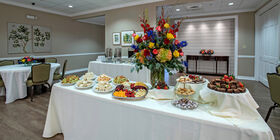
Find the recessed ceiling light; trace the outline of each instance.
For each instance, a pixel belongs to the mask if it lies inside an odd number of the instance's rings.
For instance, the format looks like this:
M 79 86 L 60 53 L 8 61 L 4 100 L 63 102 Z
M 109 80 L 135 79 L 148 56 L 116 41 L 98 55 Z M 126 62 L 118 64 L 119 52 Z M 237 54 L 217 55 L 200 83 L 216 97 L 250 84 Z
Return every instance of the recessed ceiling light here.
M 179 10 L 181 9 L 176 9 L 177 12 L 181 11 Z
M 73 5 L 68 5 L 69 8 L 73 8 Z
M 231 2 L 227 4 L 230 6 L 235 5 L 233 4 L 235 3 Z

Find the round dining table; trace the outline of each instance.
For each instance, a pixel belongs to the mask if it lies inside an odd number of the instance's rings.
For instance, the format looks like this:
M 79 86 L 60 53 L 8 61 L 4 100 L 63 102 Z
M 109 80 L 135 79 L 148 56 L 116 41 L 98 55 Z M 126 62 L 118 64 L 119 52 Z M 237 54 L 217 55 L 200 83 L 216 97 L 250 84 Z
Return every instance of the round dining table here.
M 29 76 L 31 73 L 31 67 L 33 66 L 26 66 L 23 64 L 18 64 L 14 65 L 0 66 L 0 74 L 4 83 L 5 87 L 1 87 L 0 90 L 0 96 L 2 96 L 6 95 L 6 104 L 14 102 L 15 100 L 25 98 L 27 95 L 27 91 L 26 80 L 27 82 Z M 50 74 L 48 82 L 51 85 L 53 81 L 53 76 L 56 70 L 56 69 L 60 67 L 60 64 L 58 63 L 50 63 L 51 65 Z M 35 64 L 37 63 L 33 64 L 31 65 L 36 65 L 39 63 Z

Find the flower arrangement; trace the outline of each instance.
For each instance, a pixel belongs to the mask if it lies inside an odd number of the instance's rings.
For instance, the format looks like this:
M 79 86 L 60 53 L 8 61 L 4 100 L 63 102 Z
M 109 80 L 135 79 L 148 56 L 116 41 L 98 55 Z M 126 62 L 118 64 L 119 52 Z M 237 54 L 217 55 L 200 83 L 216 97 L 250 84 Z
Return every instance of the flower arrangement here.
M 207 54 L 210 55 L 214 54 L 214 50 L 210 49 L 206 50 L 205 49 L 201 49 L 200 52 L 200 54 L 205 55 Z
M 37 61 L 33 58 L 29 56 L 26 56 L 19 61 L 20 64 L 31 65 L 31 64 L 36 62 Z
M 136 45 L 132 45 L 131 48 L 134 49 L 135 54 L 134 57 L 136 58 L 134 62 L 136 67 L 132 69 L 132 72 L 135 68 L 137 72 L 145 67 L 151 70 L 151 83 L 154 88 L 156 82 L 164 82 L 164 69 L 171 74 L 171 70 L 183 71 L 183 67 L 182 62 L 178 59 L 185 55 L 181 48 L 188 46 L 186 41 L 180 41 L 176 39 L 176 34 L 179 30 L 180 25 L 180 21 L 173 25 L 168 24 L 168 19 L 169 18 L 165 19 L 163 14 L 157 21 L 155 29 L 149 25 L 145 15 L 140 19 L 141 25 L 144 31 L 144 35 L 140 36 L 135 34 L 133 36 L 136 42 Z

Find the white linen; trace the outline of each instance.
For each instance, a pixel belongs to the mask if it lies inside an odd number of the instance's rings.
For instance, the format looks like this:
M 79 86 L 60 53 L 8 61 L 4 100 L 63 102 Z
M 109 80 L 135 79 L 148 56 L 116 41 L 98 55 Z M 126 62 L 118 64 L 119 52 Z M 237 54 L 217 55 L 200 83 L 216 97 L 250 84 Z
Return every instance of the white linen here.
M 25 66 L 22 64 L 18 64 L 16 65 L 1 66 L 0 69 L 0 73 L 2 78 L 5 85 L 5 89 L 1 87 L 0 91 L 0 95 L 5 95 L 5 91 L 6 89 L 6 104 L 10 103 L 16 100 L 17 99 L 21 99 L 26 97 L 27 95 L 27 91 L 26 82 L 31 72 L 31 66 Z M 60 67 L 60 64 L 56 63 L 51 63 L 51 67 L 49 80 L 48 83 L 51 84 L 52 84 L 53 80 L 53 75 L 56 69 L 56 68 Z
M 43 136 L 46 138 L 51 137 L 59 133 L 63 133 L 65 140 L 152 140 L 235 140 L 274 140 L 273 134 L 270 128 L 264 121 L 258 113 L 258 120 L 242 120 L 238 119 L 239 124 L 235 125 L 231 122 L 224 118 L 214 116 L 203 110 L 206 105 L 200 105 L 196 110 L 182 110 L 171 105 L 170 101 L 146 99 L 138 101 L 126 101 L 113 99 L 111 94 L 98 94 L 93 92 L 92 89 L 86 90 L 78 90 L 73 87 L 75 86 L 65 87 L 58 83 L 52 89 L 46 121 Z
M 207 87 L 205 88 L 204 88 L 200 91 L 200 95 L 201 99 L 205 102 L 210 103 L 209 112 L 214 115 L 225 117 L 239 118 L 246 119 L 254 119 L 258 118 L 258 114 L 257 109 L 259 107 L 251 95 L 248 89 L 247 88 L 245 93 L 236 94 L 232 94 L 220 92 L 212 90 Z
M 200 95 L 200 91 L 204 88 L 206 88 L 206 87 L 209 82 L 206 78 L 205 80 L 207 80 L 203 83 L 195 84 L 191 83 L 187 83 L 187 85 L 189 85 L 194 91 L 195 89 L 195 94 L 194 94 L 190 96 L 192 100 L 196 101 L 200 103 L 204 103 L 201 99 Z
M 88 72 L 92 72 L 97 75 L 105 74 L 109 76 L 114 78 L 114 77 L 122 75 L 126 76 L 129 80 L 134 81 L 138 81 L 146 83 L 150 83 L 150 70 L 149 70 L 146 68 L 144 68 L 137 73 L 136 70 L 131 73 L 131 68 L 135 67 L 134 66 L 133 64 L 129 64 L 123 63 L 124 64 L 110 63 L 106 63 L 94 61 L 91 61 L 90 63 L 89 61 Z
M 174 99 L 174 86 L 169 86 L 169 89 L 168 90 L 160 89 L 155 89 L 155 88 L 148 91 L 148 93 L 146 97 L 149 98 L 159 100 L 170 100 Z

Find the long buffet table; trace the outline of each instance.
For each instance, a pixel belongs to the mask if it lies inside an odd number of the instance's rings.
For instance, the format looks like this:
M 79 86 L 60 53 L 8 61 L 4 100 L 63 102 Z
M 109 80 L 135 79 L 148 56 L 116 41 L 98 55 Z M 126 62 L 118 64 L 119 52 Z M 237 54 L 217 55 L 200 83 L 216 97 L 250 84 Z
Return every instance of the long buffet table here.
M 139 101 L 125 101 L 112 98 L 112 93 L 106 94 L 93 93 L 92 89 L 84 90 L 79 90 L 72 86 L 68 87 L 62 86 L 59 82 L 53 86 L 44 130 L 43 137 L 48 138 L 53 136 L 59 133 L 63 133 L 65 140 L 146 140 L 233 140 L 274 140 L 273 132 L 258 113 L 256 119 L 250 120 L 234 119 L 234 121 L 228 118 L 218 117 L 210 114 L 207 110 L 208 105 L 200 105 L 196 110 L 181 110 L 171 105 L 170 101 L 162 100 L 155 100 L 146 98 Z

